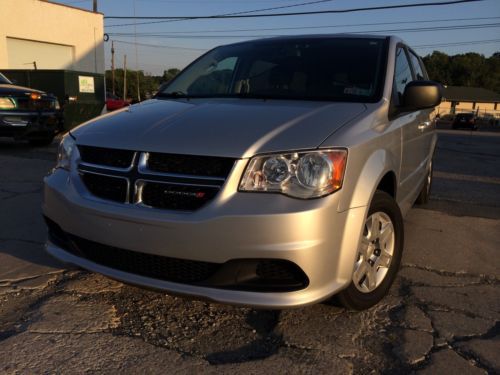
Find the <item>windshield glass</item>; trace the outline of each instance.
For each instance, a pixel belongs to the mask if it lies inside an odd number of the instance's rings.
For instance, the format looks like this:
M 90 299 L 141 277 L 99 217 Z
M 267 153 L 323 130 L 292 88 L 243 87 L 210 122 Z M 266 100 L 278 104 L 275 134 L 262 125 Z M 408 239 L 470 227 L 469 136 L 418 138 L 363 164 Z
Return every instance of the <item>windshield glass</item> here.
M 11 84 L 11 83 L 1 72 L 0 75 L 0 84 Z
M 175 79 L 159 92 L 158 97 L 259 97 L 266 98 L 347 101 L 376 101 L 380 99 L 383 74 L 383 64 L 385 53 L 385 41 L 381 39 L 355 38 L 312 38 L 308 39 L 259 41 L 219 47 L 209 52 L 180 73 Z

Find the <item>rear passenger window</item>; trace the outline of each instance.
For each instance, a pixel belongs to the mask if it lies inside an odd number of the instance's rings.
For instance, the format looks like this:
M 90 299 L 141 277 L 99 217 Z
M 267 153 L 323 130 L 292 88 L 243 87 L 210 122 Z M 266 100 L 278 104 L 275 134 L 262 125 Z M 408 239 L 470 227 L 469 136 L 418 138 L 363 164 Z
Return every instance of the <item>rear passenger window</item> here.
M 416 55 L 412 52 L 410 52 L 410 57 L 414 71 L 416 76 L 416 80 L 425 80 L 425 78 L 421 65 L 420 61 Z
M 396 64 L 395 69 L 394 84 L 396 92 L 395 99 L 397 100 L 397 104 L 399 104 L 403 95 L 406 85 L 413 80 L 411 68 L 404 49 L 399 47 L 396 53 Z

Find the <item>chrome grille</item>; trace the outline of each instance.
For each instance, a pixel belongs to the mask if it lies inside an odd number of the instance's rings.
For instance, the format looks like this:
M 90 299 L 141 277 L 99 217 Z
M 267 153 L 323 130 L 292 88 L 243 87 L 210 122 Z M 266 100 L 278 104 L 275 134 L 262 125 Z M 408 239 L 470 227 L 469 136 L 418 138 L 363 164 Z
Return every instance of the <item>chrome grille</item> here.
M 134 151 L 114 149 L 86 146 L 79 145 L 78 148 L 82 161 L 91 164 L 101 165 L 120 168 L 130 168 L 132 165 L 135 152 Z
M 222 187 L 234 163 L 235 159 L 185 155 L 150 153 L 146 152 L 111 149 L 87 146 L 78 146 L 81 160 L 78 166 L 79 173 L 84 184 L 91 195 L 103 199 L 122 203 L 139 205 L 153 208 L 192 211 L 197 210 L 214 198 Z

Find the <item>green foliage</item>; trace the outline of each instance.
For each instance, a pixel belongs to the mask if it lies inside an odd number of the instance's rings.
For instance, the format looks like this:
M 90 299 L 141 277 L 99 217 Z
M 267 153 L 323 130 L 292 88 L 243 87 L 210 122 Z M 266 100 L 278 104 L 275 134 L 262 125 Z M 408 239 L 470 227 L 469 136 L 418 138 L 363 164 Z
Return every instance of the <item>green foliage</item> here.
M 423 59 L 428 72 L 431 79 L 438 81 L 445 85 L 479 87 L 492 90 L 500 93 L 500 52 L 495 53 L 491 57 L 487 58 L 483 55 L 475 53 L 471 53 L 459 54 L 450 56 L 442 52 L 434 51 L 433 53 L 424 57 Z
M 175 68 L 170 68 L 172 69 L 165 70 L 163 74 L 163 82 L 168 82 L 176 76 L 180 71 L 179 69 Z
M 161 84 L 169 81 L 181 71 L 175 67 L 170 69 L 166 70 L 162 76 L 145 75 L 143 71 L 129 70 L 127 68 L 127 97 L 134 101 L 138 100 L 137 79 L 137 74 L 139 77 L 139 89 L 141 100 L 149 98 L 155 94 Z M 123 91 L 124 87 L 123 78 L 124 78 L 123 69 L 115 69 L 115 94 L 119 97 L 123 97 Z M 106 87 L 108 92 L 112 92 L 112 74 L 110 70 L 106 70 Z

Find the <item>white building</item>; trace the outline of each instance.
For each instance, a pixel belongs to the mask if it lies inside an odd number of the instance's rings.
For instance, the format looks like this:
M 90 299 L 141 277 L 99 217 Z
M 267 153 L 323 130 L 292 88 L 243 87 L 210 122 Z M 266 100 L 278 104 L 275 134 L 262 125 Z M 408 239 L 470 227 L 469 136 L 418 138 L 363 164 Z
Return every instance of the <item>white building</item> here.
M 0 69 L 33 69 L 35 65 L 39 69 L 75 70 L 85 72 L 104 74 L 103 18 L 102 14 L 44 0 L 0 0 Z

